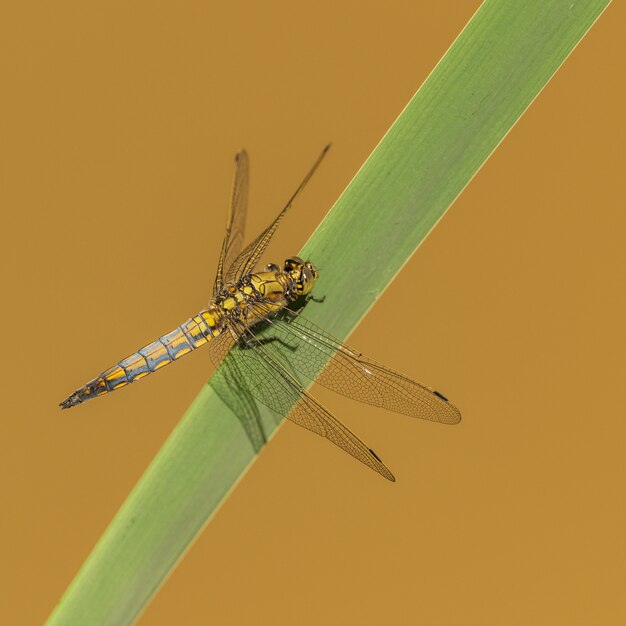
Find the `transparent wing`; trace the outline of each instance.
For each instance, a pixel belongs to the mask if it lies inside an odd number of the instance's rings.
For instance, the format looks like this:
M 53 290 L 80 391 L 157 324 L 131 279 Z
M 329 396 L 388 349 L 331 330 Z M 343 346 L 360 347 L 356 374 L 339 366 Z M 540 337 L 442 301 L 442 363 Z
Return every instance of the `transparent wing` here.
M 313 175 L 330 148 L 330 143 L 324 149 L 285 206 L 274 221 L 251 243 L 238 255 L 230 267 L 227 267 L 224 283 L 236 282 L 238 279 L 252 271 L 259 261 L 263 253 L 269 244 L 280 222 L 284 216 L 291 207 L 294 201 L 302 191 Z
M 459 410 L 440 393 L 382 365 L 344 344 L 313 323 L 292 311 L 285 309 L 276 315 L 266 319 L 263 335 L 269 349 L 280 358 L 288 361 L 291 366 L 306 377 L 338 393 L 361 402 L 410 416 L 447 424 L 457 424 L 462 419 Z
M 242 150 L 235 156 L 235 168 L 229 208 L 227 216 L 226 230 L 221 251 L 214 285 L 213 294 L 216 295 L 224 285 L 224 276 L 240 252 L 243 244 L 246 218 L 249 181 L 249 159 L 246 151 Z
M 227 353 L 221 366 L 209 380 L 209 384 L 223 401 L 238 418 L 255 452 L 259 451 L 267 441 L 267 437 L 258 406 L 247 386 L 245 377 L 239 368 L 235 359 Z
M 242 326 L 238 332 L 237 345 L 235 337 L 225 333 L 211 342 L 209 346 L 213 362 L 218 365 L 229 350 L 228 359 L 234 359 L 238 369 L 246 379 L 246 388 L 255 398 L 279 414 L 287 417 L 295 423 L 324 437 L 390 481 L 395 481 L 394 476 L 375 453 L 361 440 L 313 398 L 288 371 L 280 361 L 270 351 L 262 339 L 257 339 L 249 328 Z

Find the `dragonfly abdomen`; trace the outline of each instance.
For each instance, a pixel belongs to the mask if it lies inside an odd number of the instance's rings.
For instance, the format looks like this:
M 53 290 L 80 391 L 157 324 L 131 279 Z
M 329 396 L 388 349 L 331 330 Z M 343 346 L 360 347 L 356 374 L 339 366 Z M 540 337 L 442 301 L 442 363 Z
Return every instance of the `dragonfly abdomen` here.
M 171 332 L 148 344 L 104 372 L 66 398 L 60 405 L 64 409 L 69 408 L 123 387 L 156 371 L 205 344 L 221 332 L 220 313 L 213 308 L 202 311 Z

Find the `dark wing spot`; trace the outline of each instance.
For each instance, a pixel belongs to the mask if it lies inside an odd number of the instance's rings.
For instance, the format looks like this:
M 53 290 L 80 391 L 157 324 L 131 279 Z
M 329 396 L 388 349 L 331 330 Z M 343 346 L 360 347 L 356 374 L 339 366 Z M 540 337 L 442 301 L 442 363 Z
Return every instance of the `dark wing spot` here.
M 378 455 L 371 449 L 369 449 L 370 452 L 378 461 L 382 463 L 382 461 Z
M 435 390 L 434 393 L 436 396 L 447 402 L 448 400 L 444 395 L 439 392 Z

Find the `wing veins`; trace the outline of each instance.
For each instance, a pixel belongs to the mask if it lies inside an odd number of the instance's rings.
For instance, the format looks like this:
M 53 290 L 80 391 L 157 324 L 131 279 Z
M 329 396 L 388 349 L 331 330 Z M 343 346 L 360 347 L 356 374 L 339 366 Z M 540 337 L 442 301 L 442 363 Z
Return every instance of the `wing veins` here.
M 241 351 L 232 351 L 240 366 L 245 367 L 256 383 L 248 386 L 250 393 L 261 402 L 278 413 L 285 416 L 293 422 L 324 437 L 352 456 L 389 480 L 395 480 L 393 475 L 375 453 L 367 445 L 309 394 L 293 376 L 255 336 L 250 328 L 242 325 L 237 331 L 241 340 L 246 344 L 251 354 Z M 255 362 L 264 369 L 261 373 L 255 370 Z
M 280 315 L 269 319 L 269 336 L 277 336 L 289 342 L 290 338 L 297 340 L 298 346 L 290 354 L 279 344 L 276 349 L 282 352 L 284 358 L 299 372 L 318 383 L 340 394 L 362 402 L 411 416 L 447 424 L 457 424 L 461 418 L 457 408 L 430 388 L 399 373 L 392 370 L 347 346 L 304 318 L 286 309 L 283 314 L 290 317 L 289 321 L 280 319 Z M 298 350 L 304 353 L 298 358 Z M 321 371 L 314 371 L 318 366 Z
M 214 297 L 221 290 L 225 283 L 224 277 L 240 252 L 244 240 L 249 181 L 249 159 L 246 151 L 242 150 L 235 156 L 235 165 L 229 207 L 226 222 L 226 230 L 218 263 L 213 292 Z
M 283 217 L 291 207 L 295 200 L 303 190 L 319 166 L 330 147 L 329 143 L 324 149 L 284 207 L 272 223 L 252 242 L 237 256 L 226 274 L 225 283 L 236 282 L 238 279 L 252 271 L 260 259 L 270 242 Z

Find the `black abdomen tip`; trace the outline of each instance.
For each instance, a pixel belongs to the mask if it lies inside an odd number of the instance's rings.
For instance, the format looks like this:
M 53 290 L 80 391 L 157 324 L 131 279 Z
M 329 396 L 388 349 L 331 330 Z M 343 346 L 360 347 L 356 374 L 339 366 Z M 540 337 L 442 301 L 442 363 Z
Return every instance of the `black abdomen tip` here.
M 59 405 L 62 409 L 68 409 L 82 402 L 81 398 L 75 393 L 74 393 L 61 402 Z

